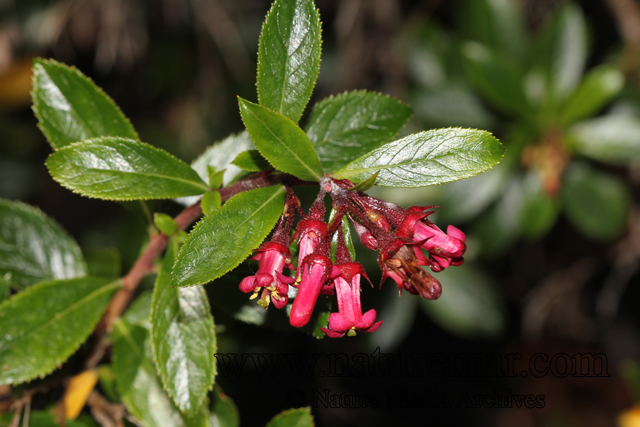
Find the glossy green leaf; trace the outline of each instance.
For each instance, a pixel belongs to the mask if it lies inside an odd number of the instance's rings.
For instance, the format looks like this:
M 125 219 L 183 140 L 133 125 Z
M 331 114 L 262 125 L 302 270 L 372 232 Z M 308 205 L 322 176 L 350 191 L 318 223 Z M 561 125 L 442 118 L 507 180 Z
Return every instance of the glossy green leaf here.
M 553 14 L 540 33 L 534 48 L 534 67 L 542 78 L 549 96 L 561 99 L 569 95 L 580 82 L 583 73 L 587 55 L 587 32 L 583 14 L 575 4 L 567 3 Z
M 352 91 L 327 98 L 316 104 L 312 110 L 306 128 L 306 132 L 316 151 L 323 167 L 328 171 L 334 171 L 342 167 L 354 159 L 369 152 L 394 139 L 410 118 L 412 114 L 411 108 L 398 100 L 389 96 L 363 91 Z
M 109 137 L 84 141 L 61 148 L 47 159 L 46 164 L 53 178 L 65 187 L 84 196 L 110 200 L 155 199 L 172 198 L 205 193 L 209 188 L 192 168 L 164 151 L 147 144 L 127 139 Z
M 202 287 L 178 288 L 171 287 L 171 271 L 178 248 L 178 241 L 172 237 L 156 280 L 151 308 L 151 341 L 156 367 L 165 389 L 180 410 L 192 417 L 197 413 L 214 381 L 216 373 L 216 361 L 214 355 L 217 349 L 214 325 L 206 292 Z
M 485 131 L 457 128 L 448 128 L 417 133 L 387 144 L 355 160 L 331 175 L 335 178 L 342 179 L 346 178 L 358 183 L 377 171 L 380 171 L 375 185 L 401 187 L 420 187 L 448 182 L 470 177 L 492 168 L 501 160 L 504 154 L 504 149 L 498 140 Z
M 619 114 L 613 114 L 579 123 L 570 129 L 569 137 L 573 147 L 576 151 L 595 160 L 626 165 L 630 163 L 640 161 L 640 120 L 633 115 Z
M 56 223 L 38 209 L 19 202 L 11 202 L 0 198 L 0 275 L 10 274 L 5 279 L 21 287 L 27 287 L 43 280 L 72 278 L 87 275 L 87 269 L 80 250 L 75 241 Z
M 589 116 L 597 112 L 605 106 L 619 93 L 623 86 L 624 82 L 624 78 L 621 72 L 616 68 L 610 65 L 602 65 L 592 70 L 584 79 L 573 95 L 569 98 L 561 113 L 561 119 L 563 123 L 570 123 Z
M 240 423 L 238 410 L 231 398 L 224 394 L 220 387 L 216 385 L 213 390 L 213 394 L 211 414 L 211 427 L 239 427 Z
M 527 52 L 526 47 L 527 38 L 526 29 L 527 28 L 520 2 L 516 0 L 468 0 L 461 3 L 458 15 L 460 22 L 458 28 L 467 38 L 478 42 L 505 53 L 520 60 L 524 58 Z
M 207 405 L 203 405 L 195 417 L 190 418 L 179 411 L 167 393 L 163 390 L 161 382 L 156 373 L 153 365 L 148 331 L 142 327 L 129 324 L 119 319 L 114 325 L 113 344 L 113 360 L 112 365 L 119 393 L 126 408 L 144 427 L 209 427 L 209 413 Z
M 261 171 L 265 171 L 273 169 L 270 163 L 259 154 L 261 153 L 257 150 L 250 150 L 242 152 L 230 163 L 246 171 L 255 172 Z
M 87 139 L 105 136 L 121 137 L 135 140 L 139 139 L 137 134 L 128 120 L 110 98 L 88 78 L 75 68 L 67 66 L 53 60 L 35 59 L 33 69 L 34 73 L 32 95 L 35 113 L 38 119 L 40 128 L 54 149 L 60 148 L 69 144 Z
M 208 166 L 214 167 L 218 170 L 225 170 L 223 177 L 223 186 L 227 185 L 235 179 L 243 170 L 240 168 L 230 163 L 242 152 L 255 148 L 253 142 L 246 131 L 235 135 L 231 135 L 224 139 L 215 143 L 202 153 L 197 159 L 192 162 L 191 166 L 199 175 L 204 180 L 208 180 Z
M 166 214 L 155 212 L 154 215 L 154 223 L 156 227 L 160 232 L 170 236 L 174 234 L 174 233 L 178 231 L 178 226 L 174 219 L 170 216 Z
M 514 117 L 530 114 L 532 110 L 524 90 L 524 76 L 523 71 L 513 60 L 502 52 L 498 52 L 476 42 L 468 42 L 463 45 L 462 50 L 464 60 L 465 70 L 470 81 L 488 102 L 505 114 Z
M 240 264 L 252 251 L 258 247 L 273 228 L 283 211 L 285 196 L 285 189 L 282 185 L 256 189 L 238 194 L 225 203 L 222 207 L 199 221 L 189 235 L 188 239 L 181 249 L 172 271 L 174 286 L 189 286 L 203 284 L 218 278 Z
M 259 103 L 271 110 L 282 114 L 294 122 L 298 122 L 310 97 L 319 73 L 321 50 L 321 27 L 319 14 L 312 0 L 276 0 L 266 17 L 261 33 L 259 45 L 257 82 Z
M 0 319 L 2 326 L 0 337 L 0 384 L 16 384 L 49 374 L 72 354 L 87 339 L 105 310 L 113 294 L 121 285 L 120 280 L 84 277 L 39 283 L 0 304 Z
M 353 186 L 348 189 L 348 190 L 355 191 L 365 191 L 373 187 L 375 184 L 379 171 L 372 175 L 368 178 Z
M 436 301 L 420 300 L 425 311 L 430 317 L 444 329 L 455 335 L 469 339 L 485 339 L 497 338 L 505 332 L 507 324 L 506 308 L 503 296 L 494 281 L 482 271 L 469 264 L 465 264 L 455 268 L 450 268 L 438 274 L 438 279 L 442 284 L 442 296 Z
M 611 175 L 597 171 L 586 164 L 575 164 L 564 174 L 562 194 L 566 214 L 573 224 L 584 234 L 594 239 L 605 241 L 610 241 L 620 236 L 627 226 L 632 199 L 630 191 L 625 182 Z
M 268 423 L 266 427 L 311 427 L 315 426 L 310 407 L 303 407 L 305 408 L 292 409 L 286 410 L 277 415 Z
M 202 198 L 201 203 L 201 207 L 204 215 L 208 215 L 217 209 L 221 206 L 221 197 L 219 191 L 213 191 L 211 192 L 207 192 Z
M 295 176 L 303 180 L 318 181 L 325 175 L 310 140 L 302 130 L 292 121 L 280 114 L 261 106 L 247 101 L 242 98 L 238 98 L 243 121 L 256 147 L 267 161 L 277 169 Z

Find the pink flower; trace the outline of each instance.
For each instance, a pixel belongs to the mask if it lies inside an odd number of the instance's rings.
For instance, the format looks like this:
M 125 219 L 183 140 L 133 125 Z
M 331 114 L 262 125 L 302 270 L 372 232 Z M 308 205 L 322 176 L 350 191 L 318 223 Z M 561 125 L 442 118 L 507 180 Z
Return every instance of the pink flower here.
M 321 221 L 310 219 L 304 219 L 298 223 L 294 237 L 299 242 L 298 265 L 298 270 L 296 276 L 296 281 L 300 281 L 300 267 L 307 255 L 313 253 L 323 235 L 327 233 L 327 224 Z
M 295 279 L 283 275 L 282 272 L 286 264 L 291 269 L 291 255 L 288 249 L 284 245 L 271 242 L 263 244 L 257 251 L 258 253 L 252 259 L 260 261 L 259 269 L 255 276 L 248 276 L 241 281 L 239 287 L 242 292 L 249 293 L 254 292 L 250 299 L 255 299 L 262 288 L 262 295 L 258 303 L 261 307 L 267 308 L 271 300 L 278 309 L 284 307 L 288 301 L 288 285 L 293 283 Z
M 290 324 L 295 327 L 301 327 L 307 324 L 309 321 L 319 295 L 331 275 L 333 269 L 333 265 L 330 259 L 326 256 L 318 254 L 309 254 L 300 265 L 298 272 L 301 278 L 298 292 L 291 309 L 290 316 Z
M 360 282 L 361 276 L 365 274 L 362 266 L 358 263 L 348 263 L 337 266 L 342 273 L 333 279 L 335 285 L 338 302 L 339 312 L 330 314 L 328 328 L 319 328 L 330 337 L 335 338 L 342 337 L 346 334 L 350 336 L 356 336 L 356 330 L 366 332 L 374 332 L 382 325 L 382 320 L 375 322 L 376 315 L 376 311 L 372 309 L 363 314 L 361 308 L 360 291 Z

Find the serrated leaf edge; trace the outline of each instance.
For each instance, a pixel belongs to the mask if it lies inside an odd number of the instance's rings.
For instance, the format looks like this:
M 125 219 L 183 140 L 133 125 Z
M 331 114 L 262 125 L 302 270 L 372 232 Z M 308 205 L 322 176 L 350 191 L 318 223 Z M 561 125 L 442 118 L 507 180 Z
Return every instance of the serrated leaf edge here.
M 296 412 L 306 413 L 311 419 L 312 425 L 316 426 L 315 425 L 314 418 L 311 412 L 311 406 L 307 406 L 302 408 L 294 408 L 285 410 L 281 412 L 272 418 L 269 422 L 266 427 L 272 426 L 271 424 L 284 417 Z

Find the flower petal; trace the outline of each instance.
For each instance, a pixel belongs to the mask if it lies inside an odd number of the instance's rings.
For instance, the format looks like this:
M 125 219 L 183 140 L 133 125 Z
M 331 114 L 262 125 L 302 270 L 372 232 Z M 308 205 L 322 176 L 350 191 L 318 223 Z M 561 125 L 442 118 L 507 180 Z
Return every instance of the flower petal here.
M 329 329 L 336 331 L 344 332 L 350 329 L 355 325 L 353 321 L 340 313 L 331 313 L 329 317 Z

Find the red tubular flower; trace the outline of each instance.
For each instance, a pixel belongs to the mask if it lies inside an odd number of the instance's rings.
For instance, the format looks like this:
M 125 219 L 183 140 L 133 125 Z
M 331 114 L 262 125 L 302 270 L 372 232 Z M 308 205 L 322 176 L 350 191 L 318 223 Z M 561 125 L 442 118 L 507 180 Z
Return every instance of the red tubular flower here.
M 255 276 L 248 276 L 241 281 L 239 287 L 242 292 L 249 293 L 254 292 L 250 299 L 255 299 L 258 295 L 261 289 L 263 289 L 261 298 L 257 303 L 262 307 L 267 308 L 270 301 L 278 308 L 284 307 L 288 301 L 288 285 L 293 283 L 295 279 L 283 275 L 282 272 L 285 265 L 292 269 L 291 260 L 291 255 L 288 249 L 282 244 L 271 242 L 266 242 L 257 250 L 257 254 L 252 259 L 260 261 L 260 265 L 258 271 Z
M 334 338 L 343 337 L 345 333 L 349 336 L 356 336 L 356 330 L 366 332 L 373 332 L 377 330 L 383 322 L 382 320 L 375 322 L 376 316 L 376 311 L 372 309 L 363 314 L 361 308 L 360 291 L 360 280 L 362 275 L 366 276 L 362 267 L 359 263 L 346 263 L 338 266 L 341 274 L 333 279 L 335 286 L 338 301 L 339 313 L 330 313 L 328 328 L 319 328 L 330 337 Z
M 305 257 L 304 261 L 300 265 L 298 272 L 301 278 L 298 292 L 291 309 L 290 316 L 290 324 L 295 327 L 301 327 L 307 324 L 309 321 L 319 295 L 325 284 L 329 279 L 333 269 L 333 265 L 330 259 L 326 256 L 314 253 Z
M 432 276 L 419 265 L 421 264 L 415 254 L 407 245 L 405 241 L 398 239 L 388 244 L 381 252 L 378 260 L 383 271 L 383 280 L 388 277 L 392 278 L 396 282 L 400 295 L 403 289 L 415 295 L 419 294 L 423 298 L 432 300 L 440 297 L 442 290 L 440 282 Z
M 327 224 L 321 221 L 310 219 L 304 219 L 298 223 L 294 237 L 299 242 L 298 265 L 298 270 L 296 276 L 296 281 L 300 281 L 300 267 L 307 255 L 313 253 L 320 240 L 327 232 Z

